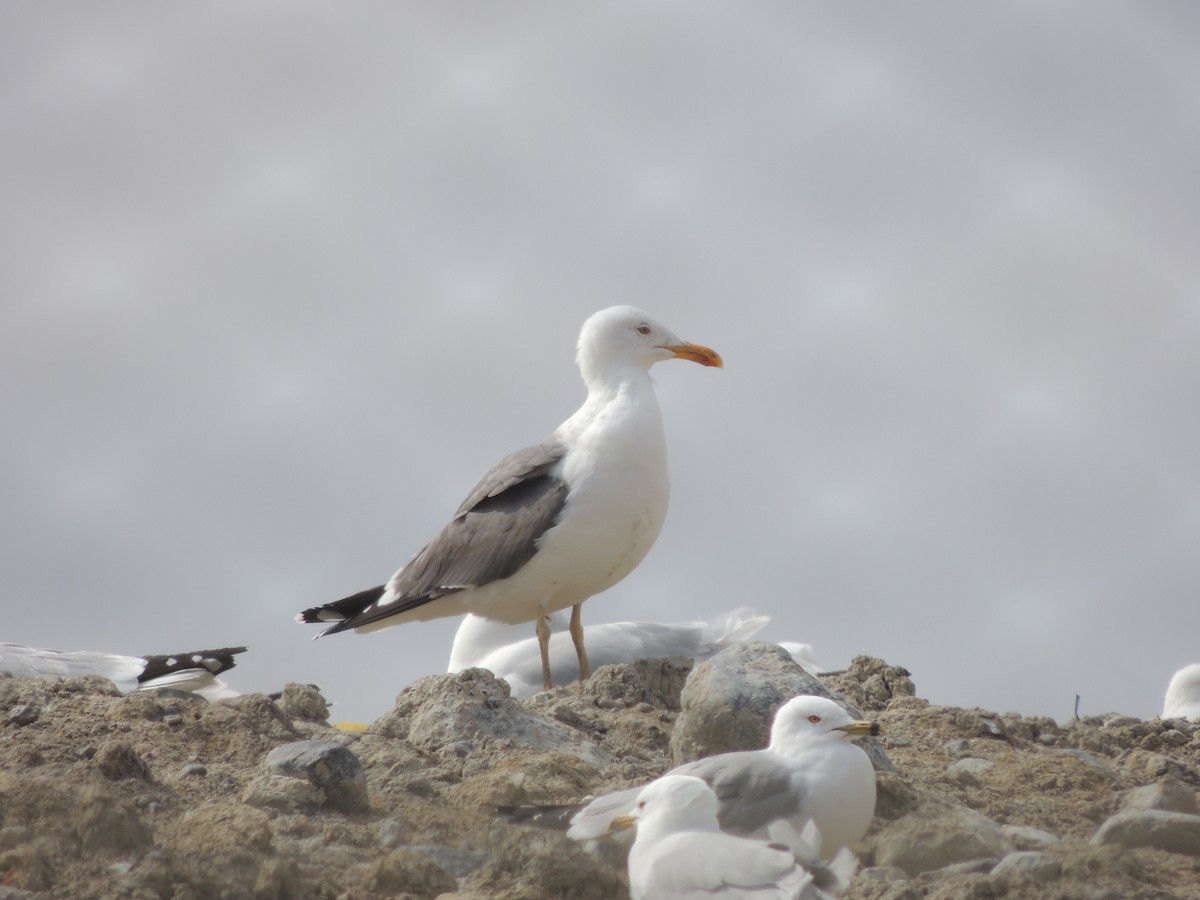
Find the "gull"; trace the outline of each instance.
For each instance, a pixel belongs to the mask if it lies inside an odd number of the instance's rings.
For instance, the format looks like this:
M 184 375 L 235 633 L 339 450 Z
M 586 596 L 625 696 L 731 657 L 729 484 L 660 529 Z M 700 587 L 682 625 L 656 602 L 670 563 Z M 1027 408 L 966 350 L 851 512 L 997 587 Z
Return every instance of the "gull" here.
M 758 615 L 750 608 L 739 608 L 712 619 L 669 623 L 637 622 L 631 621 L 591 624 L 587 628 L 588 659 L 593 668 L 614 664 L 629 664 L 641 659 L 684 656 L 699 660 L 706 659 L 732 644 L 747 641 L 769 622 L 769 616 Z M 479 616 L 467 615 L 456 633 L 449 660 L 448 672 L 453 673 L 469 668 L 486 669 L 508 682 L 513 697 L 527 698 L 543 688 L 535 640 L 524 628 L 493 621 Z M 547 616 L 550 629 L 549 649 L 552 680 L 560 686 L 577 678 L 574 654 L 571 649 L 565 612 L 560 611 Z
M 547 614 L 571 607 L 570 630 L 582 678 L 590 675 L 581 619 L 582 602 L 621 581 L 642 561 L 659 534 L 666 515 L 669 493 L 664 429 L 649 370 L 657 362 L 680 359 L 721 368 L 722 358 L 710 348 L 683 341 L 645 312 L 629 306 L 615 306 L 593 314 L 583 325 L 577 347 L 577 363 L 588 392 L 582 407 L 542 442 L 508 455 L 483 476 L 442 531 L 384 584 L 297 614 L 298 622 L 331 622 L 317 637 L 347 630 L 367 632 L 407 622 L 470 613 L 510 624 L 534 621 L 542 664 L 543 688 L 552 687 Z
M 61 651 L 0 642 L 0 675 L 24 678 L 55 679 L 89 676 L 98 676 L 110 679 L 123 694 L 168 687 L 193 692 L 212 700 L 238 696 L 237 692 L 215 676 L 237 665 L 234 656 L 245 651 L 246 647 L 237 647 L 138 657 L 92 651 Z
M 815 886 L 813 876 L 785 846 L 723 833 L 718 824 L 719 801 L 713 790 L 700 778 L 684 775 L 666 775 L 640 791 L 633 814 L 616 819 L 613 827 L 636 826 L 636 837 L 627 861 L 632 900 L 671 900 L 675 898 L 722 898 L 726 900 L 817 900 L 830 896 Z
M 823 697 L 800 694 L 779 707 L 772 724 L 768 747 L 760 750 L 725 753 L 687 763 L 665 774 L 698 776 L 714 790 L 719 801 L 719 822 L 725 832 L 784 843 L 803 860 L 832 860 L 839 851 L 860 842 L 872 820 L 876 796 L 874 769 L 866 753 L 851 742 L 854 737 L 880 734 L 878 723 L 854 720 L 838 703 Z M 573 817 L 568 835 L 580 841 L 610 834 L 614 818 L 631 808 L 641 788 L 636 787 L 597 797 Z
M 1200 722 L 1200 663 L 1194 663 L 1183 668 L 1176 672 L 1170 682 L 1164 700 L 1163 718 L 1184 718 Z

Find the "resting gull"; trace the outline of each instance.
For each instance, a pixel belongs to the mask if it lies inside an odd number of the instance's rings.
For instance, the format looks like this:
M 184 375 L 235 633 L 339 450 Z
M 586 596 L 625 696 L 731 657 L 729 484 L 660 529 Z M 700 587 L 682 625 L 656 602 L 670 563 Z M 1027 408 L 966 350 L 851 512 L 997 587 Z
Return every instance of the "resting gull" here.
M 98 676 L 110 679 L 123 694 L 160 688 L 171 688 L 196 693 L 212 700 L 235 696 L 239 694 L 215 676 L 237 665 L 234 656 L 245 651 L 246 647 L 239 647 L 137 657 L 91 651 L 58 651 L 0 642 L 0 675 L 23 678 L 56 679 L 89 676 Z
M 691 762 L 669 771 L 666 775 L 691 775 L 704 780 L 715 792 L 720 802 L 719 819 L 723 831 L 785 843 L 803 859 L 831 860 L 841 848 L 851 847 L 862 839 L 873 817 L 876 795 L 874 769 L 866 753 L 851 742 L 854 737 L 879 734 L 878 723 L 854 720 L 838 703 L 823 697 L 801 695 L 789 700 L 776 712 L 767 749 L 726 753 Z M 609 834 L 614 818 L 632 807 L 641 788 L 637 787 L 599 796 L 573 817 L 568 835 L 581 841 Z
M 614 824 L 634 824 L 638 832 L 627 860 L 632 900 L 666 900 L 690 898 L 760 898 L 764 900 L 819 900 L 830 896 L 815 886 L 813 877 L 785 846 L 723 833 L 718 826 L 718 798 L 711 788 L 699 777 L 674 775 L 661 778 L 640 791 L 634 811 L 626 821 Z
M 710 619 L 667 623 L 629 621 L 589 624 L 587 631 L 587 656 L 593 668 L 615 664 L 630 664 L 642 659 L 685 656 L 701 662 L 733 644 L 749 641 L 770 621 L 768 616 L 756 614 L 751 608 L 740 608 Z M 447 671 L 453 673 L 469 668 L 487 669 L 509 684 L 513 697 L 526 698 L 543 689 L 536 639 L 522 626 L 509 625 L 474 615 L 467 615 L 456 632 Z M 567 628 L 567 615 L 561 611 L 547 616 L 550 629 L 549 650 L 552 681 L 559 685 L 574 681 L 579 675 Z M 818 673 L 809 644 L 788 643 L 781 644 L 810 675 Z
M 1200 663 L 1195 663 L 1178 670 L 1170 681 L 1164 700 L 1164 707 L 1162 718 L 1186 718 L 1200 723 Z
M 619 582 L 641 562 L 657 537 L 666 515 L 669 494 L 664 429 L 649 370 L 656 362 L 676 358 L 720 368 L 723 360 L 712 349 L 683 341 L 643 311 L 621 305 L 595 313 L 582 325 L 576 359 L 588 392 L 584 405 L 542 442 L 508 455 L 481 479 L 443 530 L 385 584 L 300 613 L 297 621 L 333 623 L 317 637 L 352 629 L 363 633 L 406 622 L 470 613 L 512 624 L 535 621 L 545 689 L 552 685 L 547 614 L 571 606 L 570 629 L 582 678 L 590 674 L 580 615 L 582 602 Z

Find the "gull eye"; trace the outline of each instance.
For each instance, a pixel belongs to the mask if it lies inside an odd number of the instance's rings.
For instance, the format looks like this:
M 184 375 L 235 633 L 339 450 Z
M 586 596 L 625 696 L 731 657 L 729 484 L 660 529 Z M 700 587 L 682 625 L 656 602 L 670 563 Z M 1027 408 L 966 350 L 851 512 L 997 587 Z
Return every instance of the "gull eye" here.
M 641 324 L 636 329 L 639 334 L 644 335 L 648 335 L 651 330 L 649 326 L 645 324 Z
M 814 714 L 809 716 L 808 717 L 808 722 L 815 724 L 821 722 L 821 716 Z

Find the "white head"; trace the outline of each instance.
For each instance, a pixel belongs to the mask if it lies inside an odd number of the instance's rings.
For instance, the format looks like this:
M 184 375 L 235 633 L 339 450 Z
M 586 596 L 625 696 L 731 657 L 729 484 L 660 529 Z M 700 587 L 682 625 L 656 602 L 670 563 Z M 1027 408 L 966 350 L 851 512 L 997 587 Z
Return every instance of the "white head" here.
M 791 699 L 777 710 L 771 729 L 770 749 L 782 752 L 793 751 L 819 743 L 848 741 L 856 737 L 881 734 L 878 723 L 855 719 L 839 704 L 827 698 L 809 695 L 801 695 Z
M 1185 718 L 1200 722 L 1200 663 L 1194 663 L 1179 670 L 1171 679 L 1164 700 L 1163 718 Z
M 723 367 L 720 355 L 709 348 L 683 341 L 670 330 L 643 311 L 630 306 L 614 306 L 593 314 L 583 325 L 577 347 L 577 363 L 588 385 L 610 373 L 632 368 L 647 372 L 654 363 L 674 358 L 686 359 L 707 366 Z
M 648 832 L 665 833 L 683 830 L 718 830 L 718 815 L 719 801 L 713 790 L 700 778 L 683 775 L 667 775 L 651 783 L 640 792 L 631 817 L 637 824 L 639 837 Z

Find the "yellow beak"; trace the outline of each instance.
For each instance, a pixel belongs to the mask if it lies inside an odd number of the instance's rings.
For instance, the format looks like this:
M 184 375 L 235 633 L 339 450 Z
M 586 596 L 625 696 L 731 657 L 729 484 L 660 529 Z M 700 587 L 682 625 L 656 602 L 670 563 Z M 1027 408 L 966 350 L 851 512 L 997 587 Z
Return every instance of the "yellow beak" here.
M 677 358 L 695 362 L 705 366 L 723 368 L 723 361 L 717 352 L 705 346 L 685 342 L 677 345 L 663 345 L 662 349 L 668 350 Z
M 859 720 L 851 723 L 847 725 L 838 727 L 836 730 L 841 730 L 854 737 L 875 736 L 887 734 L 878 722 Z
M 629 814 L 625 814 L 616 817 L 611 821 L 608 834 L 612 834 L 632 828 L 636 823 L 636 817 Z

